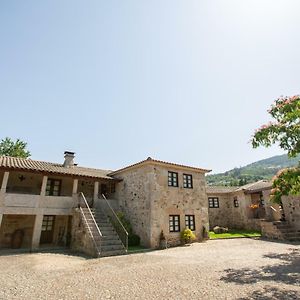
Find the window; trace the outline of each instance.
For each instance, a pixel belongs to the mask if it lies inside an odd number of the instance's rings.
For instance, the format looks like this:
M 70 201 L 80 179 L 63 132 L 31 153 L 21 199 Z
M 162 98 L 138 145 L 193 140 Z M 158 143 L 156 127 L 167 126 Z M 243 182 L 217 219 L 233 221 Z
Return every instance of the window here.
M 170 172 L 169 170 L 168 175 L 168 186 L 178 187 L 178 173 L 174 172 Z
M 43 218 L 42 227 L 42 231 L 52 231 L 53 229 L 54 221 L 54 217 L 56 216 L 50 215 L 44 215 Z
M 180 232 L 180 216 L 178 215 L 170 215 L 169 218 L 169 231 L 172 232 Z
M 193 188 L 193 186 L 192 175 L 187 174 L 183 174 L 183 187 L 186 188 Z
M 188 228 L 192 230 L 193 232 L 195 229 L 195 216 L 193 215 L 185 215 L 185 222 L 186 228 Z
M 57 179 L 53 179 L 49 178 L 47 182 L 46 193 L 47 196 L 60 196 L 61 188 L 61 183 L 62 181 Z
M 237 197 L 234 197 L 234 207 L 239 207 L 239 203 Z
M 112 182 L 110 186 L 110 191 L 111 193 L 115 193 L 116 189 L 115 182 Z
M 209 197 L 208 200 L 209 204 L 209 208 L 219 208 L 219 198 L 215 197 Z

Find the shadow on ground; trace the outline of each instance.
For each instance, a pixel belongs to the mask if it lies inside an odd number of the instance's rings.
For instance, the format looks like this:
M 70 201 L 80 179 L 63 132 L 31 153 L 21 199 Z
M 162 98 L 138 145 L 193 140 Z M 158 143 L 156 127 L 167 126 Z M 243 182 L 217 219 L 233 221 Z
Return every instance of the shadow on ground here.
M 264 256 L 264 258 L 279 260 L 279 263 L 265 266 L 256 269 L 252 268 L 232 269 L 228 269 L 224 270 L 226 275 L 221 277 L 221 280 L 228 283 L 234 283 L 242 285 L 247 284 L 254 284 L 258 282 L 271 281 L 278 284 L 282 283 L 298 287 L 300 286 L 300 250 L 291 248 L 289 253 L 280 254 L 274 253 L 270 253 Z M 265 300 L 274 299 L 300 299 L 300 292 L 293 289 L 289 290 L 271 287 L 266 286 L 264 289 L 256 290 L 246 298 L 240 298 L 243 299 L 261 299 Z
M 294 290 L 281 289 L 269 286 L 268 286 L 264 288 L 263 289 L 254 291 L 253 293 L 248 296 L 244 298 L 240 298 L 239 300 L 259 299 L 260 300 L 285 300 L 283 299 L 290 300 L 298 300 L 300 296 L 300 293 Z

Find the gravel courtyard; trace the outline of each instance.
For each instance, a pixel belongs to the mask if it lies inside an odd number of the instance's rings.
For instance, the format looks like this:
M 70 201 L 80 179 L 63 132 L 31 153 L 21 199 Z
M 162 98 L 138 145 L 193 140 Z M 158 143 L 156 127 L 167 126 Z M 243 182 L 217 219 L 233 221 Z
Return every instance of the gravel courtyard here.
M 167 250 L 115 257 L 95 259 L 58 254 L 27 254 L 4 256 L 0 256 L 0 299 L 159 299 L 300 299 L 300 246 L 296 245 L 249 239 L 236 239 L 234 240 L 214 240 L 185 247 L 172 248 Z

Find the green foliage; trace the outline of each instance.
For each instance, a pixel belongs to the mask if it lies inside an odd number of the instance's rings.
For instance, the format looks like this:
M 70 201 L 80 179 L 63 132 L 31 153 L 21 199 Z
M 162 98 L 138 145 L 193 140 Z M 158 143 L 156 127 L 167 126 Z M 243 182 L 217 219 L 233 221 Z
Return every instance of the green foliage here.
M 262 126 L 255 133 L 252 140 L 252 145 L 255 149 L 259 146 L 263 146 L 268 147 L 278 142 L 281 148 L 288 151 L 288 156 L 295 157 L 300 151 L 300 97 L 299 95 L 291 97 L 282 97 L 276 100 L 268 112 L 275 121 Z
M 243 167 L 239 168 L 239 172 L 236 171 L 237 168 L 231 170 L 224 173 L 209 175 L 206 176 L 206 179 L 209 185 L 230 186 L 240 186 L 260 180 L 270 180 L 283 168 L 292 167 L 297 166 L 300 156 L 294 158 L 290 158 L 285 154 L 278 156 L 274 156 L 270 158 L 258 161 Z M 236 174 L 240 174 L 237 177 Z
M 130 235 L 129 233 L 128 240 L 128 246 L 139 246 L 140 244 L 140 237 L 138 235 L 131 233 Z
M 195 241 L 196 236 L 194 234 L 191 229 L 185 228 L 187 229 L 184 229 L 181 233 L 181 238 L 184 243 L 189 243 L 193 241 L 194 239 Z
M 269 111 L 269 113 L 275 121 L 261 127 L 255 133 L 252 140 L 252 146 L 255 148 L 262 146 L 268 147 L 278 142 L 281 148 L 288 151 L 288 155 L 291 157 L 296 157 L 300 152 L 300 97 L 299 95 L 291 97 L 282 97 L 276 100 Z M 270 197 L 276 202 L 280 204 L 282 195 L 295 195 L 300 194 L 300 166 L 284 170 L 277 175 L 273 182 L 273 189 Z
M 22 141 L 18 139 L 14 142 L 14 141 L 7 137 L 6 138 L 1 140 L 0 145 L 0 155 L 5 156 L 9 156 L 16 157 L 27 158 L 31 156 L 30 152 L 26 149 L 27 143 Z
M 123 225 L 128 233 L 129 234 L 133 233 L 132 227 L 130 223 L 126 218 L 124 214 L 124 213 L 119 211 L 118 213 L 117 211 L 117 215 Z
M 261 235 L 261 233 L 257 231 L 245 230 L 239 230 L 231 229 L 233 230 L 229 230 L 229 232 L 225 233 L 221 233 L 217 234 L 212 231 L 209 232 L 209 235 L 210 239 L 221 239 L 232 238 L 251 237 L 260 237 Z
M 300 169 L 298 166 L 297 168 L 293 168 L 285 169 L 278 173 L 273 182 L 273 188 L 271 192 L 271 200 L 275 202 L 280 204 L 281 202 L 281 198 L 282 196 L 293 195 L 299 195 L 300 193 Z
M 117 215 L 123 225 L 128 233 L 128 246 L 139 246 L 140 244 L 140 237 L 134 233 L 132 227 L 130 223 L 126 218 L 123 212 L 117 212 Z

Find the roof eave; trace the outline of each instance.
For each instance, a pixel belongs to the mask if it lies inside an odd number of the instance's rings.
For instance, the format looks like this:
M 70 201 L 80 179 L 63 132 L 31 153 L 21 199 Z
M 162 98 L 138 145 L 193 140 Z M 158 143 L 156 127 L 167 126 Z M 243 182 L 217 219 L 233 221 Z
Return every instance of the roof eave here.
M 211 172 L 213 170 L 198 168 L 189 166 L 181 165 L 173 163 L 165 162 L 157 160 L 151 159 L 147 159 L 134 164 L 128 166 L 112 172 L 106 175 L 111 176 L 113 176 L 122 172 L 134 169 L 144 165 L 151 164 L 161 165 L 165 166 L 169 166 L 172 168 L 176 168 L 193 170 L 194 172 L 203 173 L 203 174 Z

